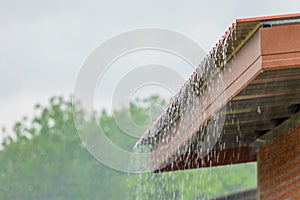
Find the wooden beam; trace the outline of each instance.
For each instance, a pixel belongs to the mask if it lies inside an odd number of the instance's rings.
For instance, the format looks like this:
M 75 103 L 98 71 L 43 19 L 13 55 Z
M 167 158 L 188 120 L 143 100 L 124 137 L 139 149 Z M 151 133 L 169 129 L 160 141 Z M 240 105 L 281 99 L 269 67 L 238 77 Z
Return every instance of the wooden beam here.
M 275 138 L 285 133 L 297 125 L 300 124 L 300 111 L 294 115 L 281 124 L 271 130 L 262 136 L 256 139 L 251 145 L 253 147 L 258 148 L 263 145 L 269 143 Z

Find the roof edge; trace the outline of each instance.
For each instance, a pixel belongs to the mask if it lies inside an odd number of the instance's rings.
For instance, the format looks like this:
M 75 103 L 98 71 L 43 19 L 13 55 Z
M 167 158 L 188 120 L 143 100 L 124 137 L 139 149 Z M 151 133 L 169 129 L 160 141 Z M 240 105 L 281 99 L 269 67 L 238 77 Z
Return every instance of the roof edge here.
M 277 19 L 290 18 L 300 17 L 300 13 L 295 13 L 291 14 L 285 14 L 277 15 L 267 16 L 257 17 L 245 18 L 241 18 L 236 20 L 237 23 L 249 22 L 258 21 L 273 20 Z

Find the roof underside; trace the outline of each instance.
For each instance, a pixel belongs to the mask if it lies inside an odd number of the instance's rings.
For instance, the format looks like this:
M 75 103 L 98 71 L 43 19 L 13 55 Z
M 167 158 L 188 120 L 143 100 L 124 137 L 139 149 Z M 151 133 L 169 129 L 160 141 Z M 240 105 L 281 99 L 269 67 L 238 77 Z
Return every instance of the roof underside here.
M 300 42 L 291 41 L 288 45 L 283 44 L 286 48 L 276 48 L 270 44 L 276 35 L 271 29 L 257 33 L 262 27 L 273 27 L 291 25 L 293 30 L 290 37 L 300 35 L 300 26 L 292 25 L 300 23 L 300 14 L 277 16 L 237 20 L 196 70 L 192 76 L 173 99 L 165 110 L 139 140 L 137 145 L 150 144 L 152 153 L 152 171 L 166 171 L 253 161 L 256 160 L 255 151 L 257 147 L 273 137 L 270 133 L 277 127 L 285 123 L 290 119 L 299 115 L 300 107 Z M 219 131 L 218 139 L 208 154 L 199 156 L 199 144 L 203 144 L 207 137 L 215 134 Z M 279 35 L 287 29 L 276 29 Z M 160 153 L 164 146 L 164 153 Z M 280 45 L 280 39 L 276 44 Z M 246 69 L 240 69 L 243 65 Z

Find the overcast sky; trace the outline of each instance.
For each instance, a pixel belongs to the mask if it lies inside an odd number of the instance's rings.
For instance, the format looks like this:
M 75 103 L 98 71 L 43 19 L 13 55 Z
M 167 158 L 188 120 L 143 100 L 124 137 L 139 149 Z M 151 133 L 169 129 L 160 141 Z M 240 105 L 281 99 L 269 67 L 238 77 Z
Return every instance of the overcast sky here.
M 246 1 L 236 0 L 218 1 L 214 0 L 204 1 L 178 1 L 172 0 L 168 1 L 158 0 L 96 1 L 86 0 L 82 1 L 74 0 L 70 1 L 54 0 L 49 1 L 33 0 L 20 1 L 14 0 L 0 1 L 0 124 L 9 127 L 20 117 L 31 113 L 34 104 L 38 102 L 45 103 L 49 97 L 55 94 L 72 94 L 74 84 L 81 65 L 91 52 L 104 41 L 122 32 L 145 27 L 156 27 L 169 29 L 177 31 L 188 36 L 197 42 L 208 52 L 233 22 L 237 18 L 292 13 L 300 12 L 300 0 L 250 0 Z M 187 69 L 184 73 L 190 74 L 192 69 Z

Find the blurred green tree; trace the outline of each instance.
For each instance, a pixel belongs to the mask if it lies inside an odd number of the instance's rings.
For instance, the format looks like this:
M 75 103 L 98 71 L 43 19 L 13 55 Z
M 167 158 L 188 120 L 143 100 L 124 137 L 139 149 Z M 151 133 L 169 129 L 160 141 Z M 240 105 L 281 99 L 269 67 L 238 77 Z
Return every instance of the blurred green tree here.
M 25 117 L 20 121 L 15 123 L 13 130 L 16 137 L 6 137 L 3 143 L 5 149 L 0 152 L 0 199 L 130 199 L 195 199 L 229 193 L 233 191 L 254 187 L 256 183 L 256 173 L 255 164 L 220 167 L 212 169 L 191 170 L 182 172 L 175 172 L 160 174 L 152 174 L 130 175 L 109 168 L 99 162 L 88 153 L 77 134 L 73 118 L 73 111 L 84 120 L 93 120 L 85 117 L 85 113 L 79 105 L 73 106 L 71 100 L 60 97 L 51 97 L 47 106 L 36 105 L 34 109 L 36 116 L 31 120 Z M 129 111 L 132 120 L 141 127 L 147 127 L 165 104 L 164 100 L 157 96 L 153 96 L 143 99 L 138 99 L 134 102 L 130 103 L 129 108 L 123 108 L 114 112 L 114 116 L 103 110 L 98 120 L 102 128 L 110 139 L 117 145 L 127 150 L 131 150 L 136 141 L 135 137 L 124 134 L 115 121 L 116 115 L 125 120 Z M 129 131 L 135 132 L 142 129 L 128 126 Z

